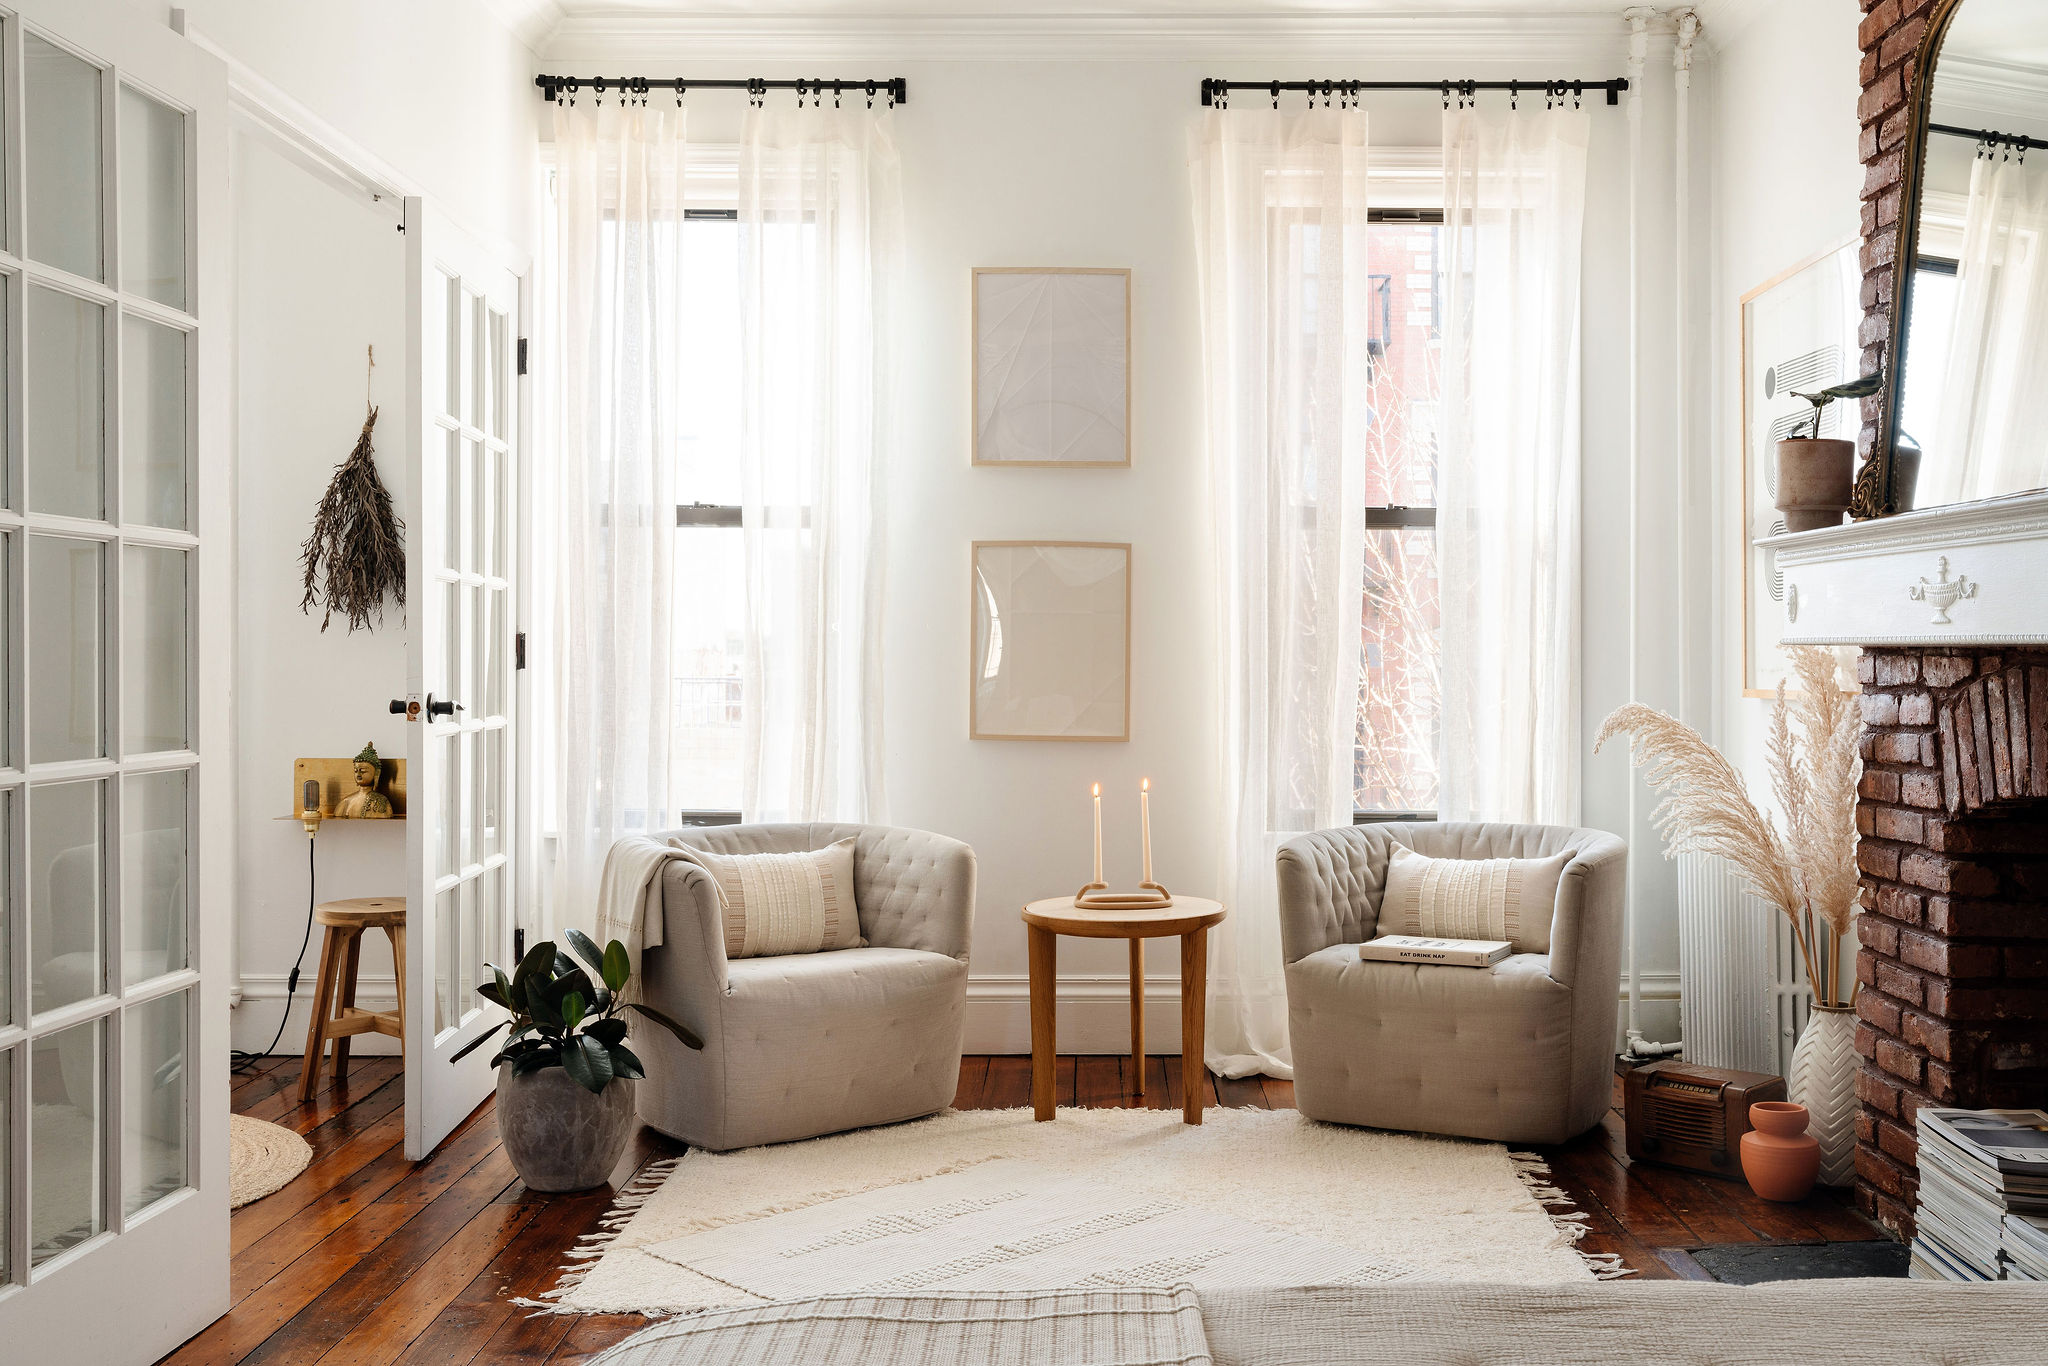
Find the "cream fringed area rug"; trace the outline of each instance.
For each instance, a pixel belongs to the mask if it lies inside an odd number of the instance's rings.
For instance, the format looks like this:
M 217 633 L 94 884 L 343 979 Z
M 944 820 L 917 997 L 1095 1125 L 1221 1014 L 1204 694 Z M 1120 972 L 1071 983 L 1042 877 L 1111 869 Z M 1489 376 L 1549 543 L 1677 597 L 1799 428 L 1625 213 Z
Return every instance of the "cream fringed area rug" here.
M 1551 1284 L 1620 1274 L 1612 1259 L 1583 1257 L 1575 1248 L 1584 1216 L 1570 1213 L 1537 1159 L 1492 1144 L 1320 1125 L 1292 1111 L 1212 1109 L 1192 1128 L 1157 1110 L 1066 1110 L 1044 1125 L 1022 1110 L 949 1112 L 923 1121 L 725 1154 L 694 1151 L 644 1172 L 541 1306 L 561 1312 L 679 1313 L 817 1293 L 890 1293 L 917 1287 L 957 1291 L 1058 1285 L 1378 1283 L 1403 1280 Z

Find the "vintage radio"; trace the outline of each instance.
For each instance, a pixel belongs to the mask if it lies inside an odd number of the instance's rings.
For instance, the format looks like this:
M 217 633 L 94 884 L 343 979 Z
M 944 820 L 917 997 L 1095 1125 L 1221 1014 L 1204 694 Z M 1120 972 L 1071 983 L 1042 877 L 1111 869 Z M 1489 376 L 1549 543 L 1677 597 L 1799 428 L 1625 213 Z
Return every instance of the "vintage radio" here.
M 1786 1082 L 1777 1076 L 1665 1060 L 1639 1067 L 1626 1075 L 1624 1086 L 1626 1150 L 1631 1160 L 1652 1162 L 1735 1179 L 1740 1177 L 1740 1137 L 1750 1129 L 1749 1106 L 1758 1101 L 1783 1101 L 1786 1097 Z

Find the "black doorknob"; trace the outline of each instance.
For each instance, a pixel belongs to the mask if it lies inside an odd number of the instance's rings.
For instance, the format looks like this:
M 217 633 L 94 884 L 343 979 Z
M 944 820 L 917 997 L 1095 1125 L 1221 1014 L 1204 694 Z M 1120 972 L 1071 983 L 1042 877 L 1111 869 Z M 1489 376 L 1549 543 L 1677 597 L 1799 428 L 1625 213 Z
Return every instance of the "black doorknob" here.
M 450 716 L 455 712 L 464 709 L 462 704 L 449 700 L 437 700 L 430 694 L 428 698 L 426 710 L 429 717 Z
M 408 713 L 408 702 L 402 698 L 393 698 L 389 704 L 389 710 L 391 714 L 404 715 Z

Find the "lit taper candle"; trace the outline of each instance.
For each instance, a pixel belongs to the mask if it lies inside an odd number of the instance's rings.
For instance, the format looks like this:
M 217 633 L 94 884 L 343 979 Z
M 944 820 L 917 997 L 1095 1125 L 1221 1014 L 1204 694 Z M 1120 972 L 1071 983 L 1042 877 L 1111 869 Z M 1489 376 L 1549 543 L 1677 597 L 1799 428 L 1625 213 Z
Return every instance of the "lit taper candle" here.
M 1102 819 L 1102 809 L 1099 783 L 1094 783 L 1092 787 L 1094 814 L 1094 869 L 1092 881 L 1096 884 L 1103 884 Z
M 1153 875 L 1149 808 L 1149 778 L 1141 779 L 1141 836 L 1143 869 L 1142 880 L 1147 886 L 1153 882 Z

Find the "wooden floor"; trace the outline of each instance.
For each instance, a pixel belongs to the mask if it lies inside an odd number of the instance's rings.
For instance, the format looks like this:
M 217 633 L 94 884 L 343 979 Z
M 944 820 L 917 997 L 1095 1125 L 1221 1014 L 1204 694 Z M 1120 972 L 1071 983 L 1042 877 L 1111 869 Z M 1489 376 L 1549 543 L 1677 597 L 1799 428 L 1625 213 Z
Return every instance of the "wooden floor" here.
M 284 1189 L 233 1214 L 232 1311 L 166 1360 L 177 1363 L 580 1363 L 645 1324 L 639 1316 L 531 1316 L 508 1301 L 551 1289 L 569 1248 L 599 1224 L 612 1192 L 547 1197 L 520 1184 L 500 1146 L 489 1102 L 424 1163 L 407 1163 L 402 1152 L 403 1081 L 396 1058 L 359 1059 L 345 1087 L 327 1084 L 306 1104 L 296 1102 L 297 1058 L 275 1058 L 236 1080 L 234 1110 L 290 1127 L 307 1138 L 315 1153 L 310 1168 Z M 1744 1185 L 1627 1163 L 1617 1114 L 1605 1124 L 1571 1144 L 1547 1151 L 1557 1181 L 1591 1218 L 1585 1250 L 1616 1253 L 1642 1276 L 1701 1275 L 1682 1249 L 1709 1243 L 1859 1239 L 1880 1234 L 1830 1194 L 1793 1208 L 1762 1203 Z M 1065 1055 L 1059 1059 L 1059 1104 L 1104 1107 L 1131 1106 L 1128 1058 Z M 962 1109 L 1029 1105 L 1028 1057 L 965 1058 L 956 1103 Z M 1205 1074 L 1201 1083 L 1211 1104 L 1291 1108 L 1293 1084 L 1266 1079 L 1224 1080 Z M 1180 1058 L 1149 1058 L 1145 1105 L 1178 1111 L 1183 1098 Z M 681 1151 L 680 1144 L 638 1127 L 612 1177 L 621 1186 L 646 1163 Z

